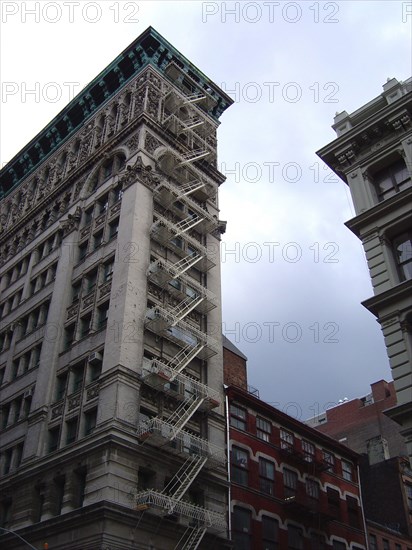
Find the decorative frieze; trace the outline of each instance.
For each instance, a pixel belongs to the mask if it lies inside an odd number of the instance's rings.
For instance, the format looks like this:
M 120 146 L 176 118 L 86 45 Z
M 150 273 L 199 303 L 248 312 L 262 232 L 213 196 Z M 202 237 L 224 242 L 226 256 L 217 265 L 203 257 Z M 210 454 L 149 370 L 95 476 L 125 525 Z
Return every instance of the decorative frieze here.
M 97 383 L 87 389 L 86 394 L 86 400 L 89 401 L 99 396 L 99 384 L 97 381 Z
M 61 402 L 53 407 L 52 406 L 51 413 L 51 420 L 53 420 L 61 416 L 62 416 L 64 408 L 64 402 Z
M 80 406 L 81 398 L 81 394 L 82 393 L 78 392 L 76 394 L 69 397 L 68 402 L 68 411 L 71 411 Z

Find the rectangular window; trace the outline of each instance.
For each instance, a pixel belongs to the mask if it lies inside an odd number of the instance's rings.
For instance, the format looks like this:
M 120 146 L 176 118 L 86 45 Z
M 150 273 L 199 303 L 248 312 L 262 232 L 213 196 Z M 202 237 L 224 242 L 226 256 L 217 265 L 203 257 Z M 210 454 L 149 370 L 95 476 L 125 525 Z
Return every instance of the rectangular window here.
M 73 393 L 81 389 L 83 383 L 84 371 L 84 364 L 79 364 L 81 365 L 77 365 L 72 368 L 72 389 L 71 393 Z
M 353 465 L 349 462 L 346 461 L 342 459 L 341 463 L 342 465 L 342 474 L 344 479 L 351 481 L 353 481 Z
M 15 459 L 14 464 L 15 468 L 18 468 L 20 465 L 22 460 L 24 443 L 21 443 L 17 445 L 15 449 Z
M 406 484 L 405 485 L 405 489 L 407 501 L 407 504 L 410 511 L 412 512 L 412 485 Z
M 87 254 L 88 248 L 88 242 L 87 240 L 80 244 L 79 243 L 78 252 L 78 262 L 80 262 L 84 260 Z
M 109 204 L 108 199 L 108 195 L 106 195 L 102 197 L 97 201 L 97 208 L 98 214 L 100 214 L 107 211 Z
M 104 283 L 110 281 L 112 278 L 114 266 L 114 260 L 110 260 L 112 261 L 107 262 L 104 264 L 103 273 L 103 281 Z
M 270 461 L 263 458 L 259 458 L 259 477 L 260 489 L 264 494 L 274 495 L 274 490 L 275 468 L 274 463 Z
M 242 430 L 246 430 L 246 410 L 231 403 L 230 408 L 230 424 L 231 426 Z
M 288 525 L 288 550 L 303 550 L 303 533 L 302 529 L 296 526 L 292 525 Z
M 72 303 L 74 303 L 78 301 L 80 296 L 81 286 L 81 282 L 78 282 L 72 285 L 72 295 L 71 293 L 72 299 Z
M 73 443 L 76 439 L 77 433 L 78 417 L 76 417 L 66 422 L 66 444 L 68 444 Z
M 257 417 L 256 420 L 257 433 L 257 437 L 265 441 L 269 442 L 271 433 L 271 423 L 263 418 Z
M 291 470 L 285 468 L 283 474 L 284 490 L 284 494 L 285 500 L 296 496 L 298 483 L 298 474 Z
M 88 272 L 85 278 L 85 292 L 88 293 L 92 291 L 95 287 L 97 279 L 97 270 L 95 269 L 89 272 Z
M 331 452 L 324 450 L 323 453 L 323 459 L 325 466 L 326 470 L 330 472 L 334 472 L 335 470 L 335 458 L 333 454 Z
M 91 207 L 84 212 L 84 226 L 85 226 L 89 225 L 92 221 L 93 217 L 93 212 L 94 208 L 92 207 Z
M 109 311 L 109 302 L 106 302 L 106 303 L 100 306 L 99 307 L 97 311 L 98 328 L 99 330 L 105 327 L 106 327 L 108 319 Z
M 65 490 L 65 478 L 64 476 L 60 476 L 54 479 L 55 493 L 55 515 L 60 515 L 62 510 Z
M 386 539 L 382 539 L 383 546 L 383 550 L 390 550 L 390 545 L 388 540 Z
M 310 539 L 311 543 L 310 546 L 310 550 L 326 550 L 326 543 L 324 535 L 316 533 L 312 533 Z
M 380 202 L 404 190 L 412 185 L 410 175 L 403 159 L 400 159 L 381 170 L 377 172 L 373 175 L 373 180 L 378 196 Z
M 85 435 L 87 435 L 91 434 L 94 429 L 96 425 L 97 413 L 97 408 L 86 412 L 85 415 Z
M 401 281 L 412 280 L 412 231 L 403 233 L 394 239 L 393 244 L 394 252 L 400 279 Z
M 303 452 L 304 460 L 311 463 L 314 461 L 315 457 L 315 446 L 311 443 L 305 440 L 302 440 L 302 448 Z
M 360 517 L 358 503 L 356 499 L 352 497 L 348 496 L 347 497 L 347 504 L 348 518 L 349 524 L 353 527 L 358 528 L 361 526 L 360 521 Z
M 67 376 L 67 372 L 57 376 L 56 383 L 56 393 L 55 397 L 56 401 L 63 399 L 65 392 L 66 388 Z
M 288 451 L 289 451 L 293 450 L 294 444 L 294 435 L 290 432 L 287 431 L 281 428 L 280 433 L 280 443 L 281 449 Z
M 248 485 L 248 453 L 240 448 L 234 447 L 233 446 L 231 454 L 232 474 L 232 481 L 239 484 L 246 486 Z
M 278 550 L 278 539 L 279 525 L 277 520 L 273 518 L 266 516 L 262 516 L 262 546 L 263 550 Z
M 116 219 L 109 224 L 109 239 L 110 239 L 116 236 L 118 232 L 119 221 L 120 220 Z
M 332 544 L 332 546 L 333 550 L 347 550 L 347 547 L 345 543 L 343 542 L 338 541 L 334 540 Z
M 327 495 L 328 507 L 330 512 L 333 516 L 334 518 L 339 519 L 340 517 L 340 492 L 329 487 L 327 487 Z
M 3 473 L 5 475 L 9 473 L 11 467 L 12 457 L 12 449 L 10 448 L 4 452 L 4 456 Z
M 91 329 L 91 324 L 92 318 L 91 313 L 80 319 L 80 338 L 86 337 L 89 333 Z
M 93 245 L 94 249 L 97 249 L 103 242 L 103 231 L 100 231 L 94 235 Z
M 312 479 L 308 478 L 306 481 L 306 492 L 309 497 L 315 499 L 319 499 L 320 493 L 319 483 L 316 481 Z
M 251 541 L 251 528 L 252 520 L 251 511 L 235 506 L 233 514 L 233 535 L 234 547 L 238 550 L 252 550 Z
M 48 451 L 51 452 L 55 451 L 58 447 L 59 437 L 59 427 L 55 427 L 55 428 L 49 430 L 48 439 Z

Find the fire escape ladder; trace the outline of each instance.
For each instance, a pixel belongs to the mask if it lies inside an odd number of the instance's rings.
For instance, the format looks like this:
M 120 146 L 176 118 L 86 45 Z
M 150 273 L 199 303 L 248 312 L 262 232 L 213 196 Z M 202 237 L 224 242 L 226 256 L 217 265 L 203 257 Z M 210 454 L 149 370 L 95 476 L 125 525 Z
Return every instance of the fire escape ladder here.
M 197 476 L 200 471 L 203 467 L 207 460 L 207 457 L 196 455 L 191 455 L 184 463 L 166 487 L 165 486 L 164 492 L 171 495 L 175 501 L 179 501 L 181 499 Z
M 190 216 L 182 221 L 175 224 L 176 237 L 177 236 L 178 236 L 189 231 L 197 225 L 202 222 L 204 218 L 199 217 L 201 216 L 194 215 L 196 216 Z
M 188 196 L 193 193 L 202 188 L 206 185 L 203 181 L 196 179 L 194 180 L 182 185 L 180 188 L 181 193 L 182 191 L 182 196 Z
M 172 425 L 173 437 L 175 437 L 180 432 L 196 411 L 201 405 L 205 400 L 205 395 L 201 395 L 197 396 L 195 395 L 190 398 L 182 402 L 175 410 L 172 414 L 166 421 Z
M 175 263 L 173 266 L 178 277 L 187 271 L 203 258 L 203 254 L 197 253 L 193 255 L 189 255 Z
M 172 313 L 176 318 L 177 320 L 172 326 L 183 319 L 194 309 L 204 300 L 204 297 L 197 295 L 193 297 L 189 297 L 183 301 L 174 308 L 173 307 Z
M 176 546 L 175 546 L 174 550 L 196 550 L 203 538 L 206 532 L 207 528 L 202 526 L 196 527 L 191 527 L 189 526 L 186 530 Z
M 189 363 L 201 352 L 205 344 L 199 343 L 194 347 L 189 345 L 181 350 L 174 356 L 170 362 L 173 367 L 178 373 L 182 372 Z

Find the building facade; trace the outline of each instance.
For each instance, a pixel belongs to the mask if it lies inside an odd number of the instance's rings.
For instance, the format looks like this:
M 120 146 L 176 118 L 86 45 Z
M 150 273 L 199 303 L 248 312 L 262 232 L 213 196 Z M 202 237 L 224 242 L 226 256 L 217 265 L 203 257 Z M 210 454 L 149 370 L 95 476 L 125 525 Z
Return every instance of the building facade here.
M 0 172 L 0 220 L 1 282 L 0 371 L 1 375 L 0 510 L 1 528 L 14 531 L 38 547 L 46 541 L 52 549 L 187 549 L 227 547 L 228 484 L 225 450 L 225 428 L 222 357 L 219 240 L 225 224 L 219 221 L 218 188 L 225 178 L 217 170 L 216 134 L 220 115 L 233 101 L 152 28 L 148 29 L 108 66 L 77 97 Z M 13 534 L 1 536 L 9 548 L 24 548 Z
M 242 389 L 230 385 L 226 390 L 229 410 L 229 442 L 231 473 L 231 521 L 232 539 L 237 550 L 261 549 L 268 550 L 284 548 L 305 550 L 318 549 L 354 550 L 366 548 L 364 524 L 358 477 L 358 454 L 339 443 L 269 405 Z
M 330 408 L 321 414 L 306 421 L 307 424 L 343 443 L 358 453 L 367 455 L 369 464 L 371 465 L 393 457 L 408 456 L 404 438 L 400 433 L 400 425 L 387 416 L 384 411 L 396 406 L 396 394 L 393 381 L 389 382 L 381 380 L 371 384 L 371 392 L 362 397 L 344 401 L 338 405 Z
M 336 115 L 333 127 L 339 137 L 316 153 L 349 186 L 356 214 L 346 225 L 359 237 L 363 244 L 373 286 L 374 296 L 364 301 L 363 305 L 375 315 L 382 328 L 397 396 L 397 405 L 386 412 L 401 425 L 411 459 L 412 455 L 412 243 L 412 181 L 411 177 L 412 161 L 412 78 L 403 83 L 391 78 L 383 85 L 383 93 L 350 115 L 345 111 Z
M 307 421 L 309 425 L 341 442 L 362 455 L 360 462 L 360 480 L 370 548 L 408 550 L 412 547 L 412 472 L 410 468 L 404 439 L 400 433 L 401 427 L 383 412 L 396 406 L 396 396 L 393 382 L 381 380 L 371 385 L 371 392 L 363 397 L 344 402 Z

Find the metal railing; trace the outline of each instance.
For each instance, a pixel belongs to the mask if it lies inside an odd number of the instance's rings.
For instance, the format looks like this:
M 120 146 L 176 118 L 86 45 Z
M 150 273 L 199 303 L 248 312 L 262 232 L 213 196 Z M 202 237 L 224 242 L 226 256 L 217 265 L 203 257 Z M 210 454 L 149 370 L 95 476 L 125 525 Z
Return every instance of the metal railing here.
M 169 513 L 177 513 L 185 517 L 193 519 L 207 527 L 212 528 L 218 531 L 222 531 L 226 529 L 226 519 L 224 514 L 212 511 L 183 501 L 179 501 L 170 496 L 154 490 L 146 490 L 135 495 L 136 506 L 153 506 L 168 511 L 172 511 Z
M 218 446 L 213 444 L 207 440 L 202 438 L 182 429 L 176 435 L 175 427 L 166 420 L 156 418 L 146 420 L 139 425 L 136 432 L 137 436 L 141 438 L 144 436 L 156 435 L 162 439 L 170 441 L 174 440 L 179 447 L 175 447 L 176 452 L 184 454 L 195 454 L 207 457 L 211 460 L 220 464 L 226 464 L 226 455 L 225 450 Z

